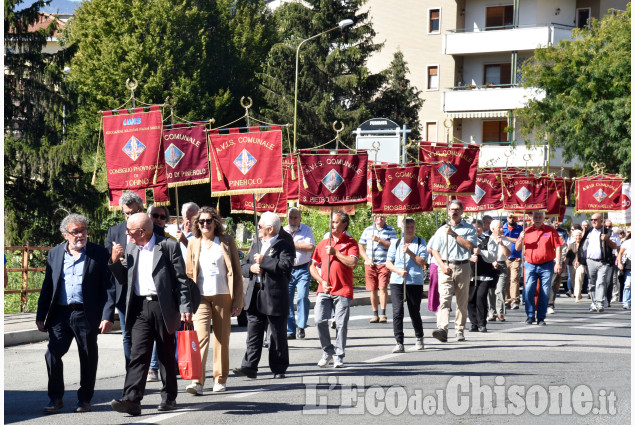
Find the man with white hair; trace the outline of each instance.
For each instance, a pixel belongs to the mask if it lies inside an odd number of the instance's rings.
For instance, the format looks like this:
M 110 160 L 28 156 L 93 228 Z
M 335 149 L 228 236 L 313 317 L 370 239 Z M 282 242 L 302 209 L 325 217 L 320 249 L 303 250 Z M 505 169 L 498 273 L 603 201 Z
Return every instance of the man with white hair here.
M 181 225 L 177 231 L 176 238 L 180 243 L 182 254 L 185 258 L 187 251 L 188 240 L 195 237 L 192 232 L 193 224 L 193 218 L 198 214 L 200 207 L 196 203 L 192 202 L 188 202 L 183 205 L 181 209 L 182 219 L 183 220 Z
M 269 344 L 269 366 L 276 379 L 283 379 L 289 363 L 288 345 L 286 331 L 286 320 L 289 313 L 289 283 L 295 256 L 294 248 L 284 239 L 279 236 L 281 228 L 280 218 L 274 212 L 263 212 L 258 225 L 258 239 L 254 240 L 247 256 L 242 265 L 242 276 L 250 279 L 245 296 L 245 309 L 248 321 L 247 334 L 247 348 L 240 368 L 232 369 L 235 374 L 253 379 L 257 377 L 258 366 L 261 356 L 265 332 L 268 326 L 271 333 Z
M 504 313 L 506 315 L 505 300 L 505 291 L 508 274 L 508 271 L 506 262 L 511 252 L 510 248 L 511 242 L 507 237 L 503 235 L 503 223 L 499 220 L 493 220 L 490 224 L 490 228 L 491 234 L 490 239 L 496 241 L 498 248 L 496 261 L 493 264 L 494 269 L 498 272 L 496 287 L 489 288 L 488 299 L 489 309 L 488 320 L 493 321 L 497 319 L 500 321 L 505 321 Z
M 545 211 L 534 211 L 532 215 L 532 226 L 521 232 L 516 242 L 516 249 L 521 251 L 524 243 L 525 255 L 525 286 L 524 290 L 525 296 L 525 308 L 527 316 L 526 324 L 532 324 L 537 320 L 538 325 L 546 325 L 545 321 L 553 273 L 561 273 L 562 269 L 561 255 L 563 242 L 557 231 L 552 227 L 544 224 L 545 216 Z M 537 310 L 534 293 L 535 294 L 538 278 L 541 282 Z

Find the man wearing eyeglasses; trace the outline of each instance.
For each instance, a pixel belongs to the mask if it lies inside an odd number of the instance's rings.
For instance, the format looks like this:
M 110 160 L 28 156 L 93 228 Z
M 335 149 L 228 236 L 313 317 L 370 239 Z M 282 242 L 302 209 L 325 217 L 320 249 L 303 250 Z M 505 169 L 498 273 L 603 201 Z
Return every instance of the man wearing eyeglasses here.
M 179 328 L 182 321 L 191 323 L 194 310 L 189 289 L 195 284 L 186 275 L 184 262 L 178 243 L 171 239 L 153 234 L 153 222 L 146 214 L 138 213 L 128 218 L 126 231 L 131 238 L 125 249 L 119 244 L 113 245 L 109 267 L 120 284 L 128 284 L 126 299 L 126 330 L 132 334 L 131 356 L 126 375 L 122 398 L 114 400 L 110 403 L 114 410 L 136 416 L 141 413 L 140 403 L 144 395 L 153 344 L 156 340 L 163 385 L 161 392 L 161 401 L 158 411 L 170 411 L 176 409 L 177 384 L 174 357 L 176 348 L 174 334 Z
M 137 193 L 130 191 L 124 191 L 119 200 L 119 206 L 125 219 L 122 223 L 109 227 L 105 243 L 105 247 L 111 256 L 114 243 L 121 245 L 125 249 L 130 237 L 126 234 L 126 220 L 134 214 L 143 212 L 143 201 Z M 116 291 L 116 307 L 122 332 L 125 362 L 127 368 L 130 360 L 131 335 L 126 331 L 125 320 L 125 295 L 127 291 L 127 287 L 116 283 L 113 276 L 112 281 Z M 164 229 L 155 225 L 154 232 L 159 235 L 164 236 Z
M 176 240 L 180 242 L 181 251 L 183 256 L 185 257 L 187 250 L 188 240 L 194 238 L 192 231 L 193 225 L 194 225 L 193 221 L 194 217 L 198 214 L 200 207 L 196 203 L 192 202 L 188 202 L 183 205 L 181 210 L 182 216 L 182 224 L 178 229 L 176 235 Z
M 80 387 L 77 393 L 78 402 L 74 409 L 75 412 L 91 412 L 91 401 L 94 391 L 98 361 L 97 337 L 99 333 L 106 333 L 111 330 L 114 318 L 115 291 L 108 266 L 108 251 L 101 246 L 88 241 L 87 231 L 89 222 L 87 218 L 79 214 L 71 214 L 64 218 L 60 226 L 60 230 L 66 242 L 55 247 L 48 253 L 46 272 L 39 298 L 36 316 L 36 325 L 41 332 L 48 332 L 49 336 L 48 348 L 45 356 L 48 374 L 48 395 L 51 401 L 44 409 L 44 413 L 55 413 L 63 407 L 64 386 L 62 357 L 69 349 L 73 339 L 76 339 L 80 360 Z
M 589 279 L 589 291 L 592 295 L 592 301 L 588 311 L 594 311 L 603 312 L 605 307 L 604 302 L 607 286 L 609 281 L 611 268 L 614 264 L 613 250 L 620 246 L 620 239 L 610 229 L 604 226 L 603 218 L 601 213 L 596 213 L 592 215 L 590 228 L 583 237 L 580 244 L 586 263 Z
M 281 224 L 280 219 L 274 212 L 263 212 L 258 225 L 258 240 L 254 241 L 246 258 L 242 264 L 242 277 L 249 278 L 244 305 L 248 321 L 246 351 L 240 368 L 233 369 L 234 374 L 252 379 L 257 378 L 258 366 L 262 354 L 263 340 L 267 327 L 271 333 L 269 347 L 269 367 L 273 374 L 273 379 L 283 379 L 289 364 L 288 344 L 286 330 L 286 323 L 289 312 L 289 283 L 295 258 L 295 250 L 289 241 L 280 237 Z

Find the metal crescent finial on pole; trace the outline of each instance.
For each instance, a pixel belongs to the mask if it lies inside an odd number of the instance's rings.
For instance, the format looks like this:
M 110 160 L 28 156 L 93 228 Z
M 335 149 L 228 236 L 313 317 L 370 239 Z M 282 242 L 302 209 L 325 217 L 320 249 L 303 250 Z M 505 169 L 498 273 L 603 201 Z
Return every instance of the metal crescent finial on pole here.
M 508 168 L 508 162 L 509 158 L 513 155 L 513 153 L 512 149 L 509 149 L 504 151 L 504 154 L 506 158 L 505 164 L 505 168 Z
M 135 95 L 134 90 L 138 87 L 138 83 L 136 79 L 132 78 L 132 83 L 129 78 L 126 81 L 126 88 L 131 91 L 132 107 L 135 108 L 136 106 Z
M 443 121 L 444 126 L 446 129 L 446 141 L 449 145 L 450 144 L 449 131 L 450 127 L 451 129 L 453 125 L 453 121 L 452 119 L 448 120 L 449 119 L 444 119 L 444 123 Z M 449 121 L 450 122 L 448 126 L 447 121 Z
M 528 162 L 531 161 L 532 157 L 532 155 L 530 154 L 524 154 L 523 156 L 523 160 L 524 160 L 526 164 L 525 167 L 525 173 L 528 174 Z
M 252 98 L 248 96 L 247 98 L 249 102 L 246 106 L 244 102 L 245 96 L 242 96 L 240 100 L 240 102 L 241 106 L 247 110 L 251 108 L 253 104 Z
M 338 122 L 337 120 L 333 122 L 332 126 L 333 128 L 336 132 L 336 150 L 340 149 L 339 148 L 340 137 L 340 133 L 344 130 L 345 127 L 343 122 L 339 120 L 340 126 L 339 130 L 336 126 L 336 125 Z

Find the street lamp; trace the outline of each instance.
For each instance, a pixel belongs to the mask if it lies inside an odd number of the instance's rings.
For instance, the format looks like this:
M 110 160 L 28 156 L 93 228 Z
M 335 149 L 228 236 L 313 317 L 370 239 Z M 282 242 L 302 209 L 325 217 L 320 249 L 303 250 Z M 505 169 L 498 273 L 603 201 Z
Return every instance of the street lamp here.
M 337 26 L 334 27 L 315 35 L 301 41 L 298 46 L 296 52 L 295 75 L 294 105 L 293 137 L 293 150 L 296 151 L 297 127 L 297 116 L 298 82 L 299 56 L 299 52 L 302 45 L 306 42 L 316 38 L 322 35 L 337 29 L 343 30 L 348 27 L 354 24 L 354 21 L 351 19 L 346 19 L 339 22 Z
M 62 142 L 64 145 L 65 141 L 65 107 L 66 99 L 64 95 L 63 108 L 63 138 Z M 63 68 L 64 76 L 64 83 L 66 79 L 66 77 L 71 71 L 71 68 L 67 66 Z M 64 87 L 64 90 L 66 90 L 66 87 Z

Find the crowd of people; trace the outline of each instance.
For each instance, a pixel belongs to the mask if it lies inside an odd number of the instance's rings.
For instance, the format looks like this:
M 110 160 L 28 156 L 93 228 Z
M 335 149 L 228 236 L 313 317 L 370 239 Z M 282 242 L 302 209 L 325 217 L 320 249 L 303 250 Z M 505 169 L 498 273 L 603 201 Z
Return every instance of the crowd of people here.
M 182 220 L 173 236 L 164 230 L 171 216 L 167 207 L 151 205 L 144 214 L 142 198 L 132 192 L 124 192 L 118 203 L 126 220 L 110 228 L 103 247 L 88 241 L 88 218 L 76 213 L 66 216 L 59 227 L 65 241 L 50 251 L 36 317 L 37 329 L 50 335 L 45 359 L 49 377 L 47 414 L 58 412 L 63 406 L 64 387 L 62 358 L 76 338 L 82 372 L 74 412 L 90 412 L 96 377 L 98 353 L 97 335 L 111 331 L 117 309 L 122 331 L 126 373 L 122 396 L 110 403 L 115 411 L 139 416 L 147 382 L 162 381 L 160 411 L 174 411 L 178 394 L 175 332 L 186 323 L 192 324 L 198 337 L 202 360 L 202 376 L 186 385 L 186 392 L 197 396 L 205 393 L 207 357 L 212 349 L 212 392 L 227 391 L 231 318 L 245 312 L 247 319 L 247 344 L 240 367 L 232 369 L 235 375 L 256 379 L 263 348 L 268 348 L 268 365 L 275 379 L 284 379 L 289 365 L 289 340 L 304 339 L 310 311 L 309 290 L 311 279 L 317 281 L 317 295 L 313 312 L 321 353 L 316 366 L 344 368 L 351 302 L 354 296 L 353 269 L 363 259 L 366 287 L 371 296 L 371 324 L 388 322 L 387 303 L 391 300 L 395 353 L 405 352 L 404 303 L 408 308 L 415 339 L 414 350 L 424 350 L 424 331 L 420 312 L 425 283 L 428 279 L 428 309 L 437 316 L 432 338 L 447 343 L 454 296 L 454 340 L 465 341 L 465 332 L 488 332 L 487 322 L 505 322 L 507 312 L 524 306 L 527 324 L 547 325 L 547 315 L 556 313 L 556 299 L 564 282 L 566 295 L 581 303 L 583 292 L 590 298 L 589 310 L 600 313 L 620 299 L 624 309 L 631 309 L 631 231 L 615 232 L 610 221 L 597 212 L 589 221 L 565 230 L 556 219 L 547 222 L 543 211 L 536 211 L 522 226 L 513 212 L 501 221 L 487 215 L 470 223 L 464 217 L 463 205 L 456 199 L 449 204 L 448 222 L 442 224 L 428 241 L 417 234 L 416 221 L 408 216 L 402 222 L 399 236 L 382 215 L 373 216 L 373 224 L 364 230 L 358 242 L 347 231 L 351 219 L 345 211 L 333 211 L 329 232 L 318 242 L 297 208 L 289 208 L 286 227 L 273 212 L 261 213 L 253 243 L 241 262 L 235 240 L 225 232 L 225 223 L 215 208 L 187 203 L 181 209 Z

